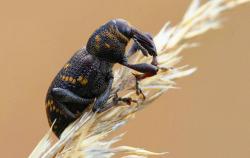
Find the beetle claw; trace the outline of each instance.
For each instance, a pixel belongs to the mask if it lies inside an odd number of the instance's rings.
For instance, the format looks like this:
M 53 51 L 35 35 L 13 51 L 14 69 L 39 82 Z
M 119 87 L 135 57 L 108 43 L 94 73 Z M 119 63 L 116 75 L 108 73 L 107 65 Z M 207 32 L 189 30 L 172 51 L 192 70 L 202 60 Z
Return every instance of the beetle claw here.
M 153 56 L 153 58 L 151 64 L 155 66 L 158 66 L 159 64 L 157 58 L 157 56 Z
M 117 105 L 118 105 L 119 101 L 121 101 L 129 105 L 131 105 L 133 103 L 137 103 L 137 100 L 133 100 L 131 97 L 121 98 L 123 97 L 118 97 L 117 93 L 116 93 L 113 99 L 114 104 Z
M 136 94 L 139 95 L 137 96 L 142 95 L 143 100 L 147 99 L 146 98 L 146 97 L 143 92 L 139 85 L 139 81 L 142 79 L 140 74 L 137 74 L 133 73 L 133 75 L 134 75 L 136 79 L 135 84 Z

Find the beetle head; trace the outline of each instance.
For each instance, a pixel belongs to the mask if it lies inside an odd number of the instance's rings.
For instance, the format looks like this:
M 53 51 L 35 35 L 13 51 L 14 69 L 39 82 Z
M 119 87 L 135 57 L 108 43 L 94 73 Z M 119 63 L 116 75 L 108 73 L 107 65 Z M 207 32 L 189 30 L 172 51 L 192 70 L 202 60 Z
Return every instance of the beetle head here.
M 102 60 L 105 60 L 112 63 L 118 63 L 122 62 L 126 60 L 125 53 L 126 47 L 128 43 L 130 38 L 120 32 L 117 26 L 116 20 L 112 20 L 103 25 L 92 34 L 87 43 L 87 44 L 86 48 L 89 53 L 92 54 Z
M 144 52 L 146 52 L 143 54 L 149 54 L 153 56 L 156 56 L 156 51 L 154 43 L 152 39 L 147 35 L 142 33 L 132 26 L 126 21 L 122 19 L 114 19 L 116 20 L 111 20 L 105 24 L 103 25 L 92 34 L 88 41 L 87 46 L 86 48 L 89 53 L 94 55 L 100 59 L 105 60 L 112 63 L 123 63 L 128 59 L 125 55 L 126 47 L 130 39 L 133 39 L 139 46 L 140 44 L 140 49 Z

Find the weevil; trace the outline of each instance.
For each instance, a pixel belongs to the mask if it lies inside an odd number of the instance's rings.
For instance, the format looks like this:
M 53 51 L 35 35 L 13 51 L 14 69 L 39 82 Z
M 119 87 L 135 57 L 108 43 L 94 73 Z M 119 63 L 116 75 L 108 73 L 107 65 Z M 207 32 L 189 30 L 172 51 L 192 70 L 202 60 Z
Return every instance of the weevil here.
M 46 98 L 46 110 L 49 124 L 51 127 L 54 121 L 54 124 L 52 129 L 56 136 L 59 137 L 65 128 L 76 119 L 91 105 L 93 104 L 92 111 L 97 112 L 102 112 L 110 107 L 105 107 L 105 104 L 109 98 L 111 91 L 113 79 L 113 75 L 112 68 L 115 63 L 117 63 L 139 72 L 142 74 L 135 75 L 137 81 L 156 74 L 158 70 L 157 63 L 157 55 L 156 48 L 151 35 L 140 31 L 123 19 L 115 19 L 109 21 L 97 29 L 89 38 L 86 46 L 77 51 L 58 73 L 52 82 L 48 90 Z M 151 64 L 144 63 L 136 64 L 129 64 L 127 55 L 133 55 L 138 49 L 146 56 L 150 55 L 153 59 Z M 126 54 L 126 47 L 131 39 L 133 39 L 134 43 Z M 132 100 L 128 98 L 119 98 L 115 100 L 128 102 Z M 137 86 L 137 94 L 142 93 Z

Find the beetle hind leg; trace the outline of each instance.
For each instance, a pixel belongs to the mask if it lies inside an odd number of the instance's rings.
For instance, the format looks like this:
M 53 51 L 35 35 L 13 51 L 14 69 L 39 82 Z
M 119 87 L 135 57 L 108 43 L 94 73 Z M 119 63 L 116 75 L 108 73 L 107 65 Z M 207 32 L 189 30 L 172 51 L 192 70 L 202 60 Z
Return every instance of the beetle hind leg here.
M 123 102 L 129 105 L 131 105 L 133 103 L 137 103 L 137 100 L 134 100 L 130 97 L 124 97 L 126 98 L 119 97 L 117 93 L 116 93 L 113 99 L 113 102 L 116 106 L 119 102 Z
M 60 88 L 53 88 L 51 92 L 51 94 L 59 109 L 63 114 L 65 116 L 69 119 L 71 120 L 75 120 L 76 119 L 78 115 L 72 112 L 67 106 L 68 105 L 72 105 L 87 106 L 93 102 L 93 99 L 88 99 L 82 98 L 70 91 L 66 89 Z

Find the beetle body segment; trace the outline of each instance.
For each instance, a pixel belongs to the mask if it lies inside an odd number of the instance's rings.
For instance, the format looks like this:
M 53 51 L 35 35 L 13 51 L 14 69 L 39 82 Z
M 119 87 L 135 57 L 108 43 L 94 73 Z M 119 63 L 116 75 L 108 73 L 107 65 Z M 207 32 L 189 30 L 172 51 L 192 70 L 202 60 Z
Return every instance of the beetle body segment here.
M 86 48 L 83 48 L 76 52 L 68 62 L 63 67 L 56 76 L 49 87 L 46 98 L 46 111 L 50 127 L 54 122 L 54 125 L 52 129 L 58 138 L 65 128 L 82 114 L 86 108 L 93 103 L 93 111 L 101 112 L 109 108 L 104 106 L 110 95 L 113 79 L 113 74 L 112 70 L 113 64 L 118 63 L 145 74 L 141 78 L 156 74 L 158 67 L 144 63 L 140 64 L 129 64 L 125 53 L 126 47 L 130 39 L 133 39 L 136 44 L 132 50 L 143 50 L 145 56 L 149 55 L 153 56 L 155 60 L 157 55 L 153 40 L 150 36 L 139 31 L 130 25 L 125 20 L 119 19 L 111 20 L 103 25 L 92 34 L 88 40 Z M 128 102 L 132 98 L 118 98 L 117 100 Z M 135 52 L 129 52 L 132 54 Z
M 74 114 L 77 115 L 81 114 L 90 104 L 94 102 L 94 99 L 102 94 L 108 86 L 109 80 L 113 77 L 112 72 L 112 64 L 105 61 L 100 60 L 93 56 L 88 54 L 85 48 L 82 48 L 75 54 L 73 56 L 66 65 L 69 64 L 71 65 L 66 68 L 62 68 L 53 81 L 47 93 L 46 101 L 47 107 L 46 105 L 46 110 L 50 127 L 55 119 L 56 121 L 54 125 L 53 130 L 58 137 L 59 137 L 61 133 L 71 122 L 75 120 L 65 115 L 58 103 L 57 99 L 53 96 L 52 91 L 53 88 L 59 88 L 66 89 L 77 95 L 80 97 L 90 100 L 85 105 L 70 103 L 64 103 L 64 106 Z

